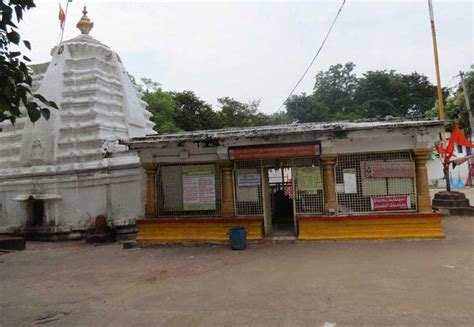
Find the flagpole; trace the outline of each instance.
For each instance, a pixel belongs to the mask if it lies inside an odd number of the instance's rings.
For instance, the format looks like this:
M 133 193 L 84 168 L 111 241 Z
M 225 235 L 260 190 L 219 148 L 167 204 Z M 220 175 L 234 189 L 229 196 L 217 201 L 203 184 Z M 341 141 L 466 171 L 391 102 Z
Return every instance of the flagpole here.
M 432 0 L 428 0 L 429 13 L 430 17 L 432 36 L 434 56 L 436 74 L 437 84 L 438 105 L 439 115 L 439 119 L 444 122 L 445 119 L 444 108 L 439 67 L 439 62 L 437 44 L 436 32 L 434 20 L 434 14 Z M 446 189 L 449 193 L 451 190 L 450 186 L 449 173 L 449 160 L 446 154 L 443 161 L 443 171 L 446 184 Z M 446 136 L 446 131 L 443 123 L 441 134 L 442 132 L 442 147 L 447 147 Z
M 434 13 L 433 9 L 432 0 L 428 0 L 429 11 L 430 17 L 432 36 L 435 66 L 437 83 L 438 106 L 439 114 L 439 119 L 443 121 L 445 120 L 444 106 L 443 101 L 441 82 L 439 67 L 439 61 L 437 45 L 436 31 L 435 27 L 434 18 Z M 442 132 L 442 146 L 445 147 L 446 145 L 446 135 L 445 128 L 443 125 Z
M 60 41 L 59 43 L 62 43 L 64 34 L 64 32 L 66 25 L 67 18 L 68 8 L 70 1 L 68 0 L 67 1 L 65 12 L 64 27 L 63 29 L 62 29 Z

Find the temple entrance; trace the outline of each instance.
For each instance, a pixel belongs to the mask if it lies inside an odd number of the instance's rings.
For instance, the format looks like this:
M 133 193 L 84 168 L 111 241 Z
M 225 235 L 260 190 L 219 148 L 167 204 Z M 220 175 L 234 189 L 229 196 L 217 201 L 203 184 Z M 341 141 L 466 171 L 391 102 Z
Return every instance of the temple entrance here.
M 43 226 L 45 218 L 45 214 L 44 201 L 35 199 L 31 196 L 28 201 L 29 217 L 29 225 L 32 226 Z
M 298 228 L 297 215 L 308 215 L 321 214 L 323 207 L 323 191 L 321 175 L 321 169 L 318 156 L 320 152 L 319 143 L 311 144 L 287 144 L 271 146 L 238 147 L 229 149 L 229 156 L 231 160 L 235 160 L 234 171 L 235 212 L 237 216 L 263 216 L 264 235 L 286 236 L 293 237 L 298 236 Z
M 293 191 L 292 170 L 290 167 L 283 167 L 279 168 L 272 168 L 267 170 L 268 174 L 268 189 L 270 206 L 272 233 L 274 235 L 295 235 Z

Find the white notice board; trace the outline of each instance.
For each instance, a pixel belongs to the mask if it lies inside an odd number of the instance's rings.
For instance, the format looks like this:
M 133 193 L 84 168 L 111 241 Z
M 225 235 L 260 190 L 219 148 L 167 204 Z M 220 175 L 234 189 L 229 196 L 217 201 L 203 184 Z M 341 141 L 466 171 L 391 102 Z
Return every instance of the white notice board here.
M 183 198 L 183 208 L 185 211 L 204 210 L 216 210 L 215 169 L 213 165 L 202 165 L 200 166 L 184 166 L 182 172 Z

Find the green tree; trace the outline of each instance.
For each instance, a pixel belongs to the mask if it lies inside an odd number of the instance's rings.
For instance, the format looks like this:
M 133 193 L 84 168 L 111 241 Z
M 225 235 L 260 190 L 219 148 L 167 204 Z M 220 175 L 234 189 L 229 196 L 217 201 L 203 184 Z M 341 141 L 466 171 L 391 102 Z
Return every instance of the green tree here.
M 437 86 L 432 84 L 425 75 L 414 72 L 410 74 L 404 74 L 400 76 L 401 83 L 402 87 L 399 91 L 402 100 L 399 104 L 405 116 L 414 116 L 421 117 L 434 106 L 437 98 Z M 443 96 L 445 100 L 448 95 L 448 91 L 443 89 Z
M 318 72 L 315 77 L 315 84 L 313 90 L 313 95 L 315 98 L 316 102 L 331 110 L 330 115 L 336 116 L 340 114 L 346 114 L 348 109 L 353 105 L 352 102 L 353 94 L 358 82 L 356 75 L 353 71 L 355 67 L 355 63 L 349 62 L 343 65 L 339 64 L 330 66 L 328 70 Z M 328 120 L 332 120 L 329 116 Z
M 276 112 L 267 116 L 268 121 L 268 125 L 275 125 L 288 124 L 292 122 L 292 120 L 286 111 L 281 110 L 281 111 Z
M 400 83 L 395 77 L 395 71 L 374 71 L 376 72 L 369 71 L 360 79 L 354 92 L 353 105 L 352 110 L 358 113 L 361 117 L 368 118 L 383 117 L 388 115 L 397 116 L 401 116 L 399 108 L 394 105 L 394 102 L 397 102 L 398 91 L 401 87 Z
M 316 122 L 327 121 L 329 114 L 329 108 L 324 104 L 318 101 L 317 97 L 313 95 L 306 95 L 304 92 L 300 95 L 294 95 L 287 100 L 285 104 L 286 105 L 287 113 L 290 119 L 301 123 L 308 122 Z
M 184 91 L 180 92 L 172 92 L 173 98 L 176 104 L 176 113 L 174 119 L 176 126 L 180 129 L 186 131 L 190 131 L 222 128 L 223 126 L 222 122 L 218 113 L 212 110 L 212 106 L 199 98 L 191 91 Z
M 30 41 L 22 40 L 16 24 L 20 22 L 23 18 L 23 13 L 35 7 L 34 0 L 1 0 L 0 5 L 0 82 L 0 122 L 9 119 L 13 125 L 16 119 L 23 115 L 21 106 L 24 106 L 29 117 L 33 122 L 37 121 L 42 116 L 47 120 L 50 115 L 50 111 L 44 105 L 58 109 L 56 104 L 46 100 L 43 96 L 31 93 L 32 81 L 31 74 L 26 63 L 31 61 L 27 56 L 23 55 L 20 49 L 21 44 L 31 51 Z M 14 15 L 16 19 L 16 23 L 14 21 Z M 42 105 L 38 104 L 37 99 Z
M 292 120 L 296 120 L 299 122 L 316 122 L 353 119 L 361 118 L 354 111 L 353 95 L 358 83 L 358 79 L 353 71 L 356 65 L 351 62 L 344 64 L 331 65 L 327 71 L 321 71 L 316 74 L 313 93 L 308 95 L 304 93 L 300 95 L 294 95 L 287 100 L 285 104 L 288 116 Z
M 418 117 L 422 116 L 433 107 L 437 95 L 435 86 L 430 83 L 425 75 L 421 75 L 415 72 L 407 75 L 397 73 L 393 71 L 368 71 L 359 81 L 354 93 L 354 110 L 358 112 L 362 117 L 367 118 L 383 117 L 389 115 L 397 117 Z
M 358 78 L 353 72 L 355 65 L 350 62 L 344 65 L 340 64 L 330 66 L 328 70 L 317 73 L 313 94 L 308 95 L 304 94 L 292 96 L 286 103 L 287 115 L 292 119 L 296 119 L 300 122 L 314 122 L 344 120 L 352 120 L 368 118 L 381 118 L 386 116 L 403 117 L 415 117 L 426 116 L 435 103 L 436 97 L 436 86 L 432 85 L 426 76 L 415 72 L 410 74 L 401 74 L 394 71 L 370 71 L 364 74 L 362 78 Z
M 143 100 L 148 104 L 147 108 L 152 114 L 152 120 L 155 124 L 154 130 L 160 134 L 167 133 L 171 133 L 180 131 L 180 129 L 176 126 L 175 122 L 176 110 L 176 103 L 173 96 L 174 95 L 169 92 L 164 91 L 160 88 L 158 88 L 153 91 L 145 91 L 144 93 Z
M 470 135 L 471 133 L 469 122 L 469 116 L 466 105 L 465 100 L 464 91 L 460 82 L 457 88 L 454 93 L 447 98 L 445 105 L 445 112 L 446 118 L 449 122 L 448 129 L 451 130 L 453 124 L 455 123 L 467 134 L 465 135 Z M 465 82 L 468 94 L 471 110 L 474 108 L 474 70 L 465 75 Z M 438 114 L 437 108 L 432 111 L 432 115 L 435 116 Z
M 221 110 L 219 112 L 223 126 L 224 127 L 239 127 L 258 126 L 267 125 L 269 122 L 269 117 L 266 115 L 257 111 L 260 104 L 260 101 L 255 100 L 248 103 L 243 103 L 229 97 L 225 97 L 223 98 L 218 98 L 217 100 L 219 104 Z

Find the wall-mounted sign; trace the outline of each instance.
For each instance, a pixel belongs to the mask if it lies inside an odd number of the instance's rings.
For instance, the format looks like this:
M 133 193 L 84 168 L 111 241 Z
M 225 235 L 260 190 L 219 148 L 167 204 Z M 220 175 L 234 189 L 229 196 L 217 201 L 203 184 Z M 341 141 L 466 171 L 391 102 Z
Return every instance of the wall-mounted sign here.
M 213 165 L 203 165 L 201 166 L 183 166 L 182 171 L 183 199 L 183 208 L 185 211 L 202 210 L 216 210 L 215 170 Z
M 231 160 L 240 160 L 263 159 L 288 158 L 297 157 L 303 157 L 320 155 L 320 144 L 296 144 L 294 145 L 271 146 L 253 147 L 249 147 L 235 148 L 229 149 L 229 156 Z
M 357 193 L 357 180 L 356 169 L 343 169 L 344 192 L 344 193 L 348 194 L 352 194 Z
M 236 179 L 237 183 L 236 194 L 236 202 L 259 202 L 259 189 L 261 178 L 260 179 L 259 169 L 247 168 L 240 168 L 236 170 Z
M 410 196 L 386 196 L 388 197 L 383 197 L 371 198 L 371 207 L 373 211 L 382 211 L 399 210 L 410 209 Z
M 413 162 L 392 162 L 372 161 L 370 162 L 365 162 L 365 177 L 370 178 L 383 178 L 406 177 L 415 177 L 415 167 Z
M 321 172 L 319 167 L 298 167 L 296 170 L 297 183 L 297 187 L 298 191 L 303 192 L 315 192 L 318 190 L 322 189 Z
M 259 186 L 260 184 L 260 174 L 237 174 L 237 184 L 239 187 L 254 186 Z

